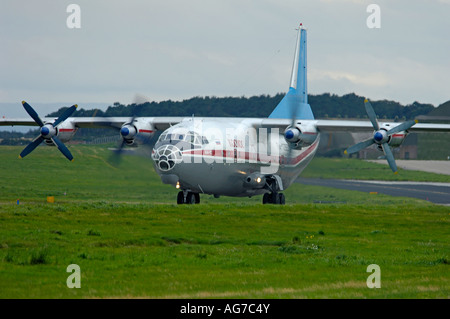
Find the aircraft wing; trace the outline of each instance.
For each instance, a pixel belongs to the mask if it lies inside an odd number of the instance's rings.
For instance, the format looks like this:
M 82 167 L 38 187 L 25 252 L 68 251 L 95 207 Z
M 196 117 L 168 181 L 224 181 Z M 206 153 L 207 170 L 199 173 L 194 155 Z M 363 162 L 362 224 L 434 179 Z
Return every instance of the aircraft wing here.
M 33 120 L 29 118 L 1 118 L 0 121 L 0 126 L 37 126 L 36 122 Z M 45 121 L 44 122 L 49 119 L 43 119 Z
M 336 120 L 299 120 L 295 121 L 309 126 L 313 125 L 321 132 L 349 132 L 353 133 L 360 132 L 373 132 L 373 127 L 370 121 Z M 122 125 L 131 121 L 132 117 L 70 117 L 64 122 L 70 123 L 77 128 L 113 128 L 120 129 Z M 136 117 L 135 120 L 152 125 L 155 130 L 164 130 L 184 120 L 187 117 Z M 290 119 L 256 118 L 248 118 L 254 127 L 277 128 L 283 131 L 292 124 Z M 407 130 L 411 132 L 450 132 L 450 124 L 418 123 Z M 0 118 L 0 126 L 37 126 L 36 122 L 29 118 Z M 392 128 L 402 123 L 395 122 L 380 122 L 380 127 L 387 123 Z M 53 122 L 56 118 L 44 118 L 42 122 Z M 208 119 L 199 117 L 198 119 Z
M 344 120 L 322 120 L 296 120 L 295 123 L 300 123 L 309 126 L 313 125 L 321 132 L 347 132 L 351 133 L 366 132 L 373 132 L 374 128 L 369 120 L 364 121 Z M 450 132 L 450 124 L 422 123 L 418 123 L 407 130 L 410 132 L 426 132 L 430 133 L 435 132 Z M 291 125 L 291 120 L 287 119 L 274 119 L 271 118 L 267 119 L 261 119 L 261 121 L 255 122 L 255 127 L 265 127 L 267 128 L 272 127 L 279 128 L 281 132 Z M 383 126 L 388 123 L 390 128 L 393 128 L 401 124 L 401 122 L 379 122 L 380 126 Z
M 81 118 L 83 117 L 78 118 L 74 117 L 67 120 L 70 121 L 77 127 L 82 128 L 100 128 L 111 127 L 120 129 L 123 124 L 128 123 L 133 119 L 130 117 L 111 117 Z M 157 130 L 164 130 L 182 121 L 185 117 L 136 117 L 135 120 L 139 120 L 139 122 L 146 123 L 151 125 Z
M 120 129 L 124 123 L 128 123 L 133 119 L 130 117 L 70 117 L 64 122 L 67 124 L 72 125 L 76 128 L 113 128 Z M 135 120 L 152 125 L 157 130 L 164 130 L 182 121 L 185 117 L 136 117 Z M 0 126 L 37 126 L 36 122 L 30 118 L 13 118 L 9 119 L 3 118 L 0 121 Z M 49 122 L 53 122 L 56 118 L 42 118 L 43 123 Z
M 316 126 L 319 131 L 326 132 L 370 132 L 374 130 L 372 125 L 370 121 L 333 120 L 316 120 Z M 429 133 L 434 132 L 450 132 L 450 124 L 421 123 L 417 123 L 407 130 L 410 132 L 427 132 Z M 391 129 L 403 123 L 401 122 L 380 122 L 380 128 L 387 124 Z

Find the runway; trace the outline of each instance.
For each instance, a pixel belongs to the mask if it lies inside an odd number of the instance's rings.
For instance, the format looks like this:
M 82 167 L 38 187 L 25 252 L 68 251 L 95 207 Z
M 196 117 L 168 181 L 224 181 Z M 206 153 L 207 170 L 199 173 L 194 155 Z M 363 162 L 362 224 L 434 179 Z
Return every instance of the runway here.
M 397 167 L 407 170 L 415 170 L 428 172 L 447 175 L 450 175 L 450 160 L 438 160 L 440 161 L 432 160 L 396 160 Z M 385 159 L 381 160 L 368 160 L 369 162 L 373 162 L 381 164 L 388 165 Z
M 375 192 L 393 196 L 411 197 L 429 201 L 437 204 L 450 205 L 450 183 L 417 182 L 403 182 L 356 180 L 343 180 L 329 179 L 305 178 L 299 177 L 296 182 L 307 185 L 323 186 L 365 192 Z

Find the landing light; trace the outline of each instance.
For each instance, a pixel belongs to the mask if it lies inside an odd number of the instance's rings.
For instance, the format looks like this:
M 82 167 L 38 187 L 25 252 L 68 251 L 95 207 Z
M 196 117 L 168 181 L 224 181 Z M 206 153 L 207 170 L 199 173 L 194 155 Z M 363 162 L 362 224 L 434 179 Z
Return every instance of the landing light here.
M 180 188 L 180 184 L 181 183 L 177 182 L 176 187 L 178 190 Z
M 259 177 L 258 176 L 256 180 L 258 184 L 259 183 L 261 182 L 261 178 Z

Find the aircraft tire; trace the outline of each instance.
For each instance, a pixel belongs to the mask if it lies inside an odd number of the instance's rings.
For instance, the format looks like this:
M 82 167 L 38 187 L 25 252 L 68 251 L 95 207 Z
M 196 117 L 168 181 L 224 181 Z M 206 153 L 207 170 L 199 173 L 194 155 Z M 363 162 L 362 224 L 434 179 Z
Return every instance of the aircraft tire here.
M 177 204 L 182 204 L 186 203 L 184 201 L 184 195 L 183 191 L 180 191 L 177 196 Z
M 195 204 L 196 200 L 195 198 L 195 194 L 191 192 L 188 192 L 186 199 L 186 204 Z
M 199 193 L 194 193 L 195 203 L 195 204 L 199 204 L 200 202 L 200 197 Z
M 267 193 L 266 192 L 263 196 L 263 204 L 267 204 L 270 203 L 270 195 Z
M 275 193 L 270 194 L 270 203 L 275 204 L 280 204 L 280 198 L 279 194 L 275 192 Z
M 285 195 L 282 193 L 280 193 L 279 196 L 279 204 L 281 205 L 285 205 Z

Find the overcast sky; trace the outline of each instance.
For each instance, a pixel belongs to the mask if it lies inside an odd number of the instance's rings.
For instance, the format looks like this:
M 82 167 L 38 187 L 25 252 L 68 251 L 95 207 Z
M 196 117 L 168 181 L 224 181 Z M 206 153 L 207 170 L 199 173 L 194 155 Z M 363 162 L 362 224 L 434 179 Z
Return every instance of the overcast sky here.
M 359 0 L 260 0 L 256 1 L 236 0 L 160 0 L 148 1 L 76 0 L 66 1 L 42 0 L 38 1 L 2 0 L 0 4 L 0 103 L 13 103 L 0 109 L 0 115 L 13 116 L 27 116 L 19 102 L 25 100 L 32 105 L 39 105 L 38 112 L 48 113 L 59 108 L 54 103 L 69 105 L 76 103 L 85 108 L 90 108 L 90 102 L 110 105 L 116 101 L 127 104 L 133 102 L 136 93 L 157 101 L 169 99 L 180 100 L 196 96 L 248 96 L 284 92 L 288 89 L 296 35 L 295 29 L 301 21 L 308 30 L 308 88 L 310 94 L 332 93 L 341 95 L 353 92 L 375 100 L 384 98 L 407 104 L 416 101 L 438 105 L 450 99 L 450 0 L 397 0 L 393 1 Z M 66 10 L 70 3 L 77 3 L 81 9 L 81 29 L 69 29 L 65 23 L 69 15 Z M 368 17 L 367 6 L 372 3 L 379 4 L 381 11 L 381 29 L 369 29 L 365 23 Z

